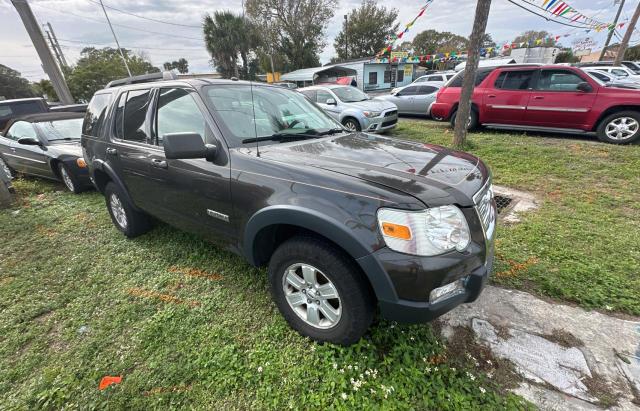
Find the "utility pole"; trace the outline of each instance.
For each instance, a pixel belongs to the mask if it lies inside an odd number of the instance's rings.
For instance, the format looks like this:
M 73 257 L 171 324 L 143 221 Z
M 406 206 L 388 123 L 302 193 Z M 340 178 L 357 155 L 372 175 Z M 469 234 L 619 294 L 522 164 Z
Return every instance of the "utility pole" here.
M 55 55 L 56 59 L 58 62 L 59 67 L 62 68 L 63 66 L 61 58 L 55 45 L 51 35 L 49 31 L 45 30 L 45 34 L 46 34 L 48 41 L 49 39 L 50 48 L 53 52 Z
M 120 46 L 115 32 L 113 28 L 105 8 L 103 4 L 102 0 L 99 0 L 101 6 L 109 26 L 117 46 L 120 55 L 122 59 L 128 73 L 129 77 L 132 77 L 132 74 L 129 68 L 128 64 Z
M 57 65 L 48 47 L 38 24 L 27 0 L 11 0 L 19 15 L 23 23 L 40 58 L 44 70 L 51 82 L 61 103 L 66 105 L 75 103 L 64 78 L 60 69 Z
M 348 15 L 345 14 L 344 16 L 345 24 L 345 61 L 348 60 Z
M 615 61 L 614 66 L 620 65 L 623 59 L 631 37 L 635 29 L 637 23 L 640 16 L 640 2 L 639 2 L 634 13 L 631 20 L 628 25 L 624 36 L 619 46 Z
M 603 60 L 605 56 L 606 50 L 609 45 L 613 35 L 617 26 L 617 24 L 625 3 L 625 0 L 621 0 L 620 5 L 617 12 L 613 22 L 613 27 L 609 32 L 607 38 L 600 55 L 599 57 L 599 61 L 603 61 Z
M 453 146 L 460 149 L 466 141 L 467 129 L 471 111 L 471 101 L 474 89 L 475 78 L 479 63 L 479 54 L 486 28 L 491 4 L 491 0 L 478 0 L 476 8 L 474 23 L 469 43 L 468 58 L 465 67 L 461 95 L 455 121 Z
M 68 67 L 68 65 L 65 57 L 63 52 L 62 51 L 54 31 L 50 23 L 48 22 L 47 21 L 48 32 L 52 38 L 58 53 L 59 54 L 62 66 L 67 67 Z

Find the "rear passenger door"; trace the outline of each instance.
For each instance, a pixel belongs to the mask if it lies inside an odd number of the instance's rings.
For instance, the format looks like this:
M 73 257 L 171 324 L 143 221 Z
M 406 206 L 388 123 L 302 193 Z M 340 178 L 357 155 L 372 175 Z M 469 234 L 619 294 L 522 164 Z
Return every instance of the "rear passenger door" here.
M 155 198 L 157 194 L 150 183 L 150 157 L 152 153 L 159 150 L 153 143 L 151 136 L 151 113 L 149 109 L 153 93 L 152 89 L 137 89 L 123 92 L 118 98 L 114 114 L 113 132 L 106 148 L 106 160 L 115 170 L 117 174 L 121 177 L 126 188 L 135 205 L 152 214 L 157 212 L 159 206 Z
M 413 113 L 422 115 L 426 115 L 429 105 L 435 101 L 435 96 L 437 91 L 439 90 L 438 87 L 425 85 L 419 86 L 413 101 Z
M 159 217 L 168 222 L 177 222 L 180 227 L 226 244 L 236 236 L 229 223 L 232 210 L 230 191 L 230 165 L 228 159 L 226 146 L 215 130 L 214 124 L 197 92 L 189 88 L 172 87 L 159 89 L 153 111 L 152 132 L 157 150 L 153 150 L 149 158 L 151 170 L 149 184 L 154 193 L 153 197 L 159 208 Z M 218 149 L 216 159 L 166 159 L 163 147 L 163 136 L 170 133 L 198 133 L 206 144 L 216 145 Z
M 522 124 L 525 112 L 531 93 L 531 88 L 533 85 L 533 80 L 536 70 L 503 70 L 497 77 L 493 85 L 484 89 L 483 102 L 484 108 L 481 112 L 481 117 L 480 121 L 484 124 L 490 123 L 501 124 Z
M 535 126 L 580 129 L 584 129 L 588 123 L 587 119 L 595 101 L 597 93 L 595 89 L 589 92 L 578 91 L 577 86 L 583 82 L 588 82 L 586 74 L 584 78 L 574 71 L 565 69 L 541 69 L 526 111 L 526 124 Z

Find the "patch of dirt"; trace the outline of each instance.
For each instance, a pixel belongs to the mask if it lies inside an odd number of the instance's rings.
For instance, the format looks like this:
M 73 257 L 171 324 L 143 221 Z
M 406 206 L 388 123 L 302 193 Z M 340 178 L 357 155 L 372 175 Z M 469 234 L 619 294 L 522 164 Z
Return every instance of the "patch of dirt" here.
M 596 373 L 592 371 L 592 378 L 584 378 L 582 381 L 588 389 L 589 393 L 598 399 L 597 405 L 607 409 L 618 404 L 619 398 L 615 393 L 619 393 L 624 390 L 620 387 L 612 387 L 605 382 L 605 379 L 600 376 Z
M 168 393 L 172 393 L 190 391 L 192 387 L 191 385 L 176 385 L 178 386 L 162 387 L 157 387 L 143 392 L 143 396 L 148 396 Z
M 535 257 L 530 257 L 522 263 L 517 262 L 511 259 L 505 259 L 500 253 L 496 253 L 496 257 L 507 264 L 509 267 L 508 269 L 497 273 L 495 275 L 500 278 L 507 278 L 516 277 L 522 272 L 526 270 L 530 267 L 538 263 L 538 259 Z
M 31 319 L 39 324 L 43 324 L 47 323 L 50 317 L 54 315 L 54 311 L 51 310 L 40 313 Z
M 495 357 L 489 348 L 481 344 L 476 341 L 474 332 L 470 329 L 465 327 L 455 327 L 453 334 L 447 341 L 447 345 L 448 357 L 464 366 L 470 361 L 476 369 L 484 373 L 497 385 L 497 389 L 504 393 L 508 390 L 517 388 L 523 379 L 515 370 L 514 366 L 510 361 Z
M 561 346 L 567 348 L 580 347 L 585 346 L 583 342 L 572 334 L 564 330 L 560 329 L 554 329 L 552 334 L 546 335 L 540 335 L 540 337 L 544 338 Z
M 132 296 L 139 297 L 154 299 L 157 299 L 167 303 L 186 305 L 192 308 L 199 306 L 200 302 L 193 300 L 184 300 L 179 298 L 172 295 L 159 293 L 154 291 L 146 290 L 138 288 L 127 288 L 127 293 Z

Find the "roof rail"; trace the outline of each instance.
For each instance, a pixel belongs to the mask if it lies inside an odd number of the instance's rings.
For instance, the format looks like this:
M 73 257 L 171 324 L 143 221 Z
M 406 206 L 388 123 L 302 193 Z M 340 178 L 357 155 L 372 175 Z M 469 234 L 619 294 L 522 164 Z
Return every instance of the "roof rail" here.
M 110 88 L 124 85 L 142 83 L 164 80 L 174 80 L 178 78 L 175 73 L 171 71 L 164 71 L 160 72 L 147 74 L 129 77 L 112 81 L 107 84 L 104 88 Z

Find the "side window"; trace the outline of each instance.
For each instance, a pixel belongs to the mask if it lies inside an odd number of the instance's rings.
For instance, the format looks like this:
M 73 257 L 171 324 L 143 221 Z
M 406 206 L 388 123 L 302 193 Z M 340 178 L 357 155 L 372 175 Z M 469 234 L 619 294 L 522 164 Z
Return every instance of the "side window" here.
M 91 136 L 98 137 L 101 128 L 105 120 L 106 112 L 111 99 L 111 93 L 102 93 L 100 94 L 95 94 L 88 105 L 83 124 L 82 134 Z
M 430 76 L 425 80 L 428 81 L 441 81 L 441 77 L 439 76 Z
M 415 81 L 416 83 L 423 82 L 427 81 L 425 77 L 420 77 L 416 80 Z
M 431 94 L 437 91 L 438 89 L 437 87 L 431 86 L 420 86 L 417 93 L 415 94 L 424 95 Z
M 403 69 L 401 70 L 397 70 L 397 74 L 396 79 L 397 77 L 397 82 L 401 82 L 404 81 L 404 71 Z
M 158 140 L 158 145 L 162 145 L 163 136 L 170 133 L 198 133 L 206 143 L 208 139 L 212 138 L 211 133 L 206 131 L 206 122 L 204 117 L 198 106 L 188 91 L 180 88 L 165 88 L 160 90 L 160 94 L 158 100 L 157 115 L 156 119 Z
M 610 78 L 606 75 L 602 73 L 594 71 L 589 71 L 588 73 L 600 80 L 606 83 L 610 81 Z
M 400 93 L 402 96 L 409 95 L 413 95 L 417 94 L 418 90 L 418 87 L 416 86 L 410 86 L 412 87 L 408 87 L 402 90 Z
M 316 92 L 313 90 L 305 90 L 299 92 L 301 93 L 307 97 L 307 98 L 313 102 L 316 102 Z
M 612 68 L 611 73 L 617 76 L 624 77 L 625 77 L 629 76 L 628 72 L 624 70 L 620 69 L 613 69 Z
M 369 75 L 369 84 L 376 84 L 378 83 L 378 79 L 377 77 L 378 73 L 376 72 L 370 72 Z
M 149 137 L 147 134 L 146 116 L 151 94 L 150 90 L 132 90 L 128 92 L 124 110 L 123 127 L 123 139 L 127 141 L 132 141 L 136 142 L 149 143 Z
M 120 97 L 114 113 L 114 131 L 116 139 L 124 139 L 123 123 L 124 115 L 124 109 L 127 96 L 127 92 L 124 92 Z
M 454 77 L 456 75 L 454 74 L 448 74 L 450 75 L 446 75 L 446 79 L 447 81 Z
M 32 124 L 24 121 L 19 121 L 14 123 L 11 127 L 6 134 L 7 138 L 11 139 L 16 141 L 21 138 L 37 138 L 37 134 Z
M 577 85 L 585 81 L 581 77 L 570 71 L 560 70 L 542 70 L 537 85 L 537 90 L 560 91 L 577 91 Z
M 320 104 L 326 104 L 327 100 L 331 99 L 335 100 L 335 99 L 329 92 L 322 90 L 318 90 L 317 93 L 317 102 Z
M 495 84 L 495 88 L 509 90 L 525 90 L 531 87 L 532 81 L 533 76 L 535 72 L 532 70 L 525 70 L 521 71 L 503 71 L 498 77 Z

